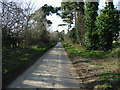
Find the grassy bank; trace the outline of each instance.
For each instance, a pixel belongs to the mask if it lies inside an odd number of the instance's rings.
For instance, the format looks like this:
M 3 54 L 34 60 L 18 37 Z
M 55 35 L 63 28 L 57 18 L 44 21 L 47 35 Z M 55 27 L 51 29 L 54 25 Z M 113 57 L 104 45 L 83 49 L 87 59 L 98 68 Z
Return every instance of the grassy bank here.
M 103 88 L 101 89 L 113 89 L 117 90 L 120 89 L 119 85 L 118 84 L 120 81 L 120 71 L 118 66 L 120 65 L 120 61 L 119 63 L 120 57 L 120 47 L 118 46 L 112 49 L 114 50 L 110 51 L 87 51 L 82 47 L 81 47 L 78 45 L 66 43 L 64 41 L 63 45 L 69 56 L 79 76 L 80 77 L 79 82 L 80 83 L 85 85 L 85 88 L 90 88 L 95 89 L 95 88 L 99 89 Z
M 120 56 L 120 48 L 115 48 L 111 51 L 88 51 L 86 50 L 82 47 L 80 47 L 77 45 L 65 43 L 63 43 L 63 45 L 65 48 L 68 54 L 76 56 L 80 56 L 86 58 L 103 58 L 114 57 L 119 58 Z
M 2 53 L 3 51 L 2 56 L 2 65 L 3 81 L 3 86 L 6 86 L 7 85 L 19 75 L 32 65 L 32 64 L 36 62 L 38 58 L 44 54 L 47 50 L 56 44 L 57 43 L 51 43 L 53 44 L 49 44 L 41 47 L 39 46 L 40 47 L 35 46 L 29 47 L 24 47 L 8 48 L 3 48 Z
M 11 48 L 3 48 L 2 52 L 3 51 L 2 55 L 3 54 L 2 58 L 3 60 L 2 64 L 3 66 L 3 71 L 2 69 L 3 74 L 6 74 L 17 68 L 21 66 L 25 63 L 29 61 L 31 59 L 38 54 L 39 54 L 46 50 L 51 46 L 54 44 L 51 44 L 51 45 L 43 47 L 39 48 L 41 47 L 34 47 L 36 46 L 30 47 L 25 47 Z

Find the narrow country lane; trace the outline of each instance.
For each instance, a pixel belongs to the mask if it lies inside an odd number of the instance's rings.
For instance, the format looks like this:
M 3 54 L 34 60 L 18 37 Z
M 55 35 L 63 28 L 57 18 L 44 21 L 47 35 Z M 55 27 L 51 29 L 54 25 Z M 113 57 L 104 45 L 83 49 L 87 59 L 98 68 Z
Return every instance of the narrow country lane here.
M 74 68 L 67 55 L 61 43 L 59 42 L 56 46 L 51 49 L 45 54 L 31 67 L 20 76 L 12 83 L 7 87 L 10 88 L 79 88 L 80 86 L 77 80 L 76 80 L 78 77 L 77 73 L 75 72 Z

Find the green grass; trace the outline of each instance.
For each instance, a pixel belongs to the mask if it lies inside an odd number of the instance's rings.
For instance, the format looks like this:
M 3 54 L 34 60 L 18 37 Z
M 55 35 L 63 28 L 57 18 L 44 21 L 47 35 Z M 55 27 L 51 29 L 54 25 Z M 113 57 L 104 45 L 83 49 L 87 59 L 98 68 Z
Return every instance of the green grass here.
M 120 76 L 120 73 L 115 73 L 107 72 L 100 75 L 100 82 L 101 80 L 104 81 L 102 80 L 106 81 L 110 79 L 119 80 L 120 80 L 120 77 L 117 76 Z
M 79 56 L 85 58 L 91 58 L 89 59 L 93 58 L 95 60 L 101 59 L 105 60 L 103 59 L 111 57 L 119 58 L 120 56 L 120 44 L 117 44 L 116 48 L 114 43 L 114 47 L 113 50 L 109 51 L 96 51 L 90 50 L 92 51 L 86 51 L 84 48 L 80 47 L 82 48 L 72 47 L 75 45 L 71 45 L 67 43 L 63 42 L 63 46 L 64 46 L 66 51 L 67 51 L 68 54 L 75 56 Z M 120 87 L 116 84 L 120 81 L 120 74 L 118 71 L 117 73 L 113 72 L 114 73 L 110 72 L 106 72 L 104 73 L 100 74 L 102 75 L 98 75 L 99 79 L 98 83 L 99 82 L 96 86 L 97 86 L 99 87 L 107 90 L 108 89 L 117 88 L 114 90 L 116 90 Z M 104 68 L 102 65 L 101 68 Z M 113 65 L 116 63 L 112 63 Z
M 120 81 L 120 73 L 115 73 L 107 72 L 102 74 L 98 77 L 100 77 L 99 81 L 104 82 L 100 85 L 98 85 L 102 88 L 106 88 L 105 89 L 111 88 L 115 88 L 120 87 L 118 85 L 118 81 Z
M 114 57 L 120 57 L 120 48 L 116 48 L 111 51 L 96 51 L 90 50 L 92 51 L 87 51 L 83 49 L 79 48 L 81 49 L 77 49 L 73 47 L 69 44 L 65 43 L 63 43 L 63 47 L 64 46 L 66 51 L 67 51 L 68 54 L 76 56 L 80 56 L 86 58 L 101 58 Z
M 35 55 L 42 52 L 44 50 L 41 48 L 37 49 L 39 48 L 34 49 L 36 48 L 4 48 L 3 51 L 3 58 L 2 56 L 3 60 L 3 71 L 2 69 L 3 73 L 4 74 L 5 74 L 12 71 L 13 70 L 15 69 L 13 68 L 18 68 L 19 67 L 25 62 L 29 60 L 31 59 L 29 58 L 31 58 Z
M 2 69 L 3 67 L 2 72 L 4 74 L 6 74 L 10 72 L 19 67 L 20 67 L 25 63 L 32 59 L 35 60 L 33 58 L 37 55 L 41 53 L 50 47 L 51 46 L 56 44 L 54 43 L 52 44 L 50 44 L 41 48 L 39 47 L 24 47 L 10 48 L 3 48 L 2 59 L 3 60 L 2 63 Z

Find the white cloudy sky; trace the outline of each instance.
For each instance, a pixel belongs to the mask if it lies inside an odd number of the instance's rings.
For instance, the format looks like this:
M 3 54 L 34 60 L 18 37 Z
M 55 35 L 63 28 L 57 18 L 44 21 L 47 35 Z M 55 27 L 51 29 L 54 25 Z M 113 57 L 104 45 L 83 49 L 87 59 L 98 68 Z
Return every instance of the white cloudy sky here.
M 51 5 L 55 7 L 58 6 L 60 6 L 62 1 L 63 0 L 8 0 L 11 1 L 16 1 L 20 2 L 18 1 L 26 2 L 30 2 L 34 3 L 34 4 L 36 8 L 35 7 L 36 11 L 38 9 L 45 4 Z M 53 22 L 52 27 L 53 32 L 55 30 L 59 30 L 60 31 L 64 29 L 62 27 L 58 27 L 58 24 L 62 24 L 63 23 L 61 18 L 58 16 L 57 17 L 54 13 L 54 15 L 47 17 L 47 18 Z M 101 10 L 105 5 L 105 0 L 100 0 L 99 7 Z M 113 0 L 115 7 L 118 7 L 118 3 L 120 0 Z M 64 28 L 66 28 L 65 26 Z

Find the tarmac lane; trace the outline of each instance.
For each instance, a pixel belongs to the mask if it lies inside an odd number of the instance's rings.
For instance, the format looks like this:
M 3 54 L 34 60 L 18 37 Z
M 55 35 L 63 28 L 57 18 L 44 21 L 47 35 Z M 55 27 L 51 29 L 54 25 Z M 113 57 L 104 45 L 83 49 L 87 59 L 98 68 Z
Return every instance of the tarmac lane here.
M 80 85 L 78 81 L 77 80 L 78 76 L 79 77 L 75 70 L 64 49 L 62 44 L 61 43 L 60 41 L 59 43 L 42 56 L 35 64 L 28 69 L 14 81 L 7 87 L 10 88 L 80 88 Z

